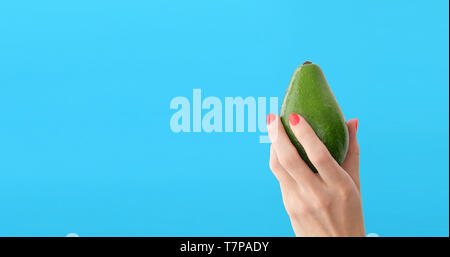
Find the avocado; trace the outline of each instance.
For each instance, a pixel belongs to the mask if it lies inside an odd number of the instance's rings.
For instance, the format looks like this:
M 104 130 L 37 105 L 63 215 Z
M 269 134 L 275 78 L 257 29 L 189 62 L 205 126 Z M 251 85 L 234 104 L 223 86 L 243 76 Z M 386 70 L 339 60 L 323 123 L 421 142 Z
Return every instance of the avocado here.
M 288 136 L 302 158 L 316 174 L 318 170 L 313 166 L 301 144 L 300 144 L 290 127 L 289 120 L 289 116 L 293 113 L 299 114 L 305 118 L 317 135 L 327 148 L 335 160 L 341 165 L 344 160 L 347 153 L 349 142 L 348 129 L 342 111 L 333 94 L 320 67 L 310 61 L 306 61 L 294 71 L 281 106 L 280 114 L 281 120 Z

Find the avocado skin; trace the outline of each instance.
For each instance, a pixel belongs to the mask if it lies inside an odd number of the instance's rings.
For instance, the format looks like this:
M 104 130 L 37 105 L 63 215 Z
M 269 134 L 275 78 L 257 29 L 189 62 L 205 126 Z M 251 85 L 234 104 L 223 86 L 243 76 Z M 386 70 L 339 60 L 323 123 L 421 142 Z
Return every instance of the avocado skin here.
M 312 170 L 317 174 L 317 170 L 311 162 L 302 146 L 297 139 L 290 127 L 289 120 L 289 116 L 293 113 L 299 114 L 306 119 L 319 138 L 325 145 L 335 160 L 341 165 L 347 154 L 349 139 L 348 130 L 343 113 L 332 92 L 320 67 L 310 62 L 306 62 L 295 70 L 290 82 L 281 106 L 280 115 L 282 123 L 291 141 L 302 158 Z

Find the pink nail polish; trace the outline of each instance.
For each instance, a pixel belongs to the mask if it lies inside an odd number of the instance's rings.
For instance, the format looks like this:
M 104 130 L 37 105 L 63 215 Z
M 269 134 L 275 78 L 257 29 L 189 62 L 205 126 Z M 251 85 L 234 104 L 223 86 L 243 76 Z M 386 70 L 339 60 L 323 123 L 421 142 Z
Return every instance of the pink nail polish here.
M 355 123 L 356 133 L 358 129 L 358 119 L 356 119 L 356 125 Z
M 290 123 L 293 125 L 297 125 L 299 123 L 301 119 L 299 115 L 295 113 L 292 113 L 289 117 Z
M 271 113 L 267 115 L 267 125 L 271 125 L 269 124 L 274 121 L 276 118 L 277 117 L 273 114 Z

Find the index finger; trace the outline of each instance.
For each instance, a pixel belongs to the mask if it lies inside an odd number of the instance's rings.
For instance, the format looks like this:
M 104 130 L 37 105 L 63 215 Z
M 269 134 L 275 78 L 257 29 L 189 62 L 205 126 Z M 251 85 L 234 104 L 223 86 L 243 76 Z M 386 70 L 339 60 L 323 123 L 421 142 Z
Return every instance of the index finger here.
M 290 126 L 293 132 L 300 143 L 304 148 L 308 157 L 312 163 L 317 169 L 321 177 L 327 182 L 332 182 L 341 181 L 345 178 L 345 174 L 341 171 L 341 167 L 339 165 L 334 159 L 330 153 L 327 148 L 317 136 L 314 131 L 305 119 L 296 113 L 292 113 L 289 118 L 290 122 Z
M 314 175 L 314 174 L 306 164 L 301 158 L 298 153 L 296 149 L 289 139 L 281 122 L 280 117 L 273 114 L 269 114 L 267 119 L 268 123 L 268 134 L 273 146 L 276 151 L 278 159 L 281 164 L 289 173 L 299 185 L 306 186 L 306 187 L 311 186 L 318 182 L 318 177 Z

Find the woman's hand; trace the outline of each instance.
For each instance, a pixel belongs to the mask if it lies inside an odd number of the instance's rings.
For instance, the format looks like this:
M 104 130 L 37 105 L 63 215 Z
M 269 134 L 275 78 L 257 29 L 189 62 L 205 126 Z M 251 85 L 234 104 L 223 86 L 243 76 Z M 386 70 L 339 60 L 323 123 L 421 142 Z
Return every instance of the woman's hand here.
M 359 178 L 359 148 L 356 136 L 358 120 L 354 119 L 347 123 L 349 134 L 349 149 L 345 160 L 341 166 L 335 161 L 327 149 L 304 118 L 297 114 L 291 114 L 290 119 L 290 126 L 295 135 L 304 148 L 309 158 L 319 173 L 313 173 L 299 155 L 296 149 L 290 141 L 284 129 L 279 117 L 273 114 L 268 114 L 268 133 L 271 140 L 270 167 L 280 184 L 284 204 L 291 221 L 296 236 L 365 236 Z

